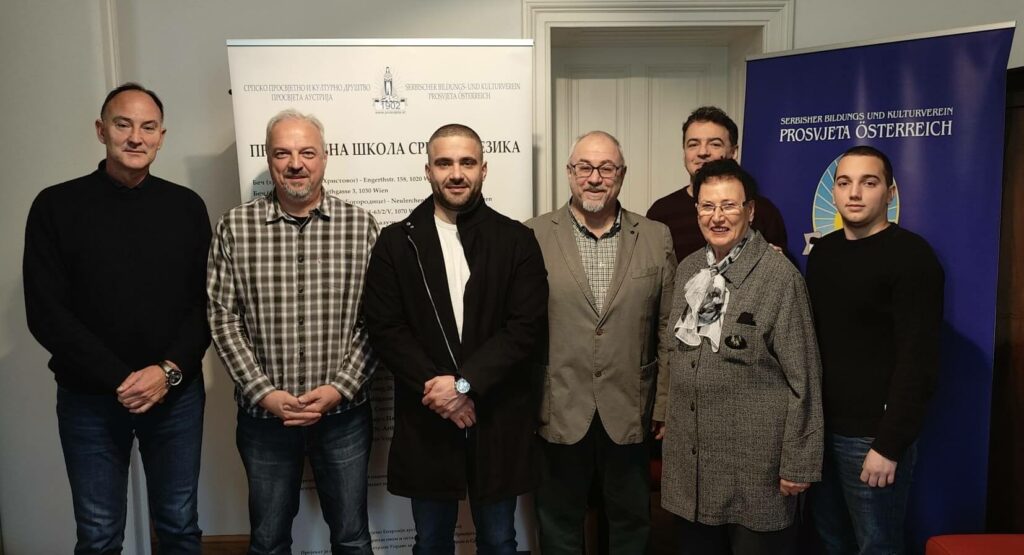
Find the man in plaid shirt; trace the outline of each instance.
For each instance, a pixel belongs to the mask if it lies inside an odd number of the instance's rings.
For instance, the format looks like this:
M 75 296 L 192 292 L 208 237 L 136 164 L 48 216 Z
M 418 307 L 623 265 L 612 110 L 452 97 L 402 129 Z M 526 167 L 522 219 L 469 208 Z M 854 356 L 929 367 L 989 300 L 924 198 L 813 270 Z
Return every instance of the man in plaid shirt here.
M 333 553 L 372 553 L 367 523 L 367 466 L 372 433 L 366 383 L 377 364 L 360 317 L 365 267 L 379 228 L 370 214 L 326 193 L 322 185 L 327 160 L 323 127 L 315 117 L 287 109 L 270 119 L 265 140 L 269 171 L 275 186 L 274 192 L 228 211 L 219 221 L 211 247 L 208 267 L 209 318 L 215 346 L 235 384 L 235 398 L 239 405 L 236 442 L 248 477 L 251 536 L 250 553 L 290 552 L 292 522 L 298 510 L 304 458 L 309 456 L 325 520 L 329 526 Z

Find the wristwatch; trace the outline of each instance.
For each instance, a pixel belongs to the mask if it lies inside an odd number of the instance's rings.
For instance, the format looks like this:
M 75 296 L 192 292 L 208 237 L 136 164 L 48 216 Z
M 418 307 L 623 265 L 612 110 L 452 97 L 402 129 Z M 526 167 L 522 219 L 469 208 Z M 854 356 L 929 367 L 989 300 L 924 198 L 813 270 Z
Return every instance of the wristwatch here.
M 182 380 L 182 373 L 172 365 L 166 361 L 163 361 L 158 364 L 162 369 L 165 375 L 167 384 L 169 388 L 180 384 Z
M 463 377 L 457 375 L 455 383 L 455 387 L 456 391 L 460 394 L 466 394 L 470 391 L 471 387 L 469 382 Z

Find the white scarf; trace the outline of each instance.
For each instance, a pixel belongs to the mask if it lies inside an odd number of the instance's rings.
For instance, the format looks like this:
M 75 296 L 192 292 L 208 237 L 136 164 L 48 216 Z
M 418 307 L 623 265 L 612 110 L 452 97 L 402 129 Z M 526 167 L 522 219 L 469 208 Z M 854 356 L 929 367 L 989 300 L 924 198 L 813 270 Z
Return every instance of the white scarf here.
M 686 302 L 686 307 L 674 327 L 676 337 L 685 344 L 694 347 L 699 346 L 703 336 L 709 339 L 713 352 L 718 353 L 722 328 L 722 317 L 727 311 L 730 294 L 722 275 L 737 258 L 746 244 L 753 235 L 753 231 L 748 229 L 747 235 L 720 261 L 716 263 L 714 253 L 709 244 L 705 249 L 707 267 L 700 270 L 688 280 L 684 286 L 684 295 Z

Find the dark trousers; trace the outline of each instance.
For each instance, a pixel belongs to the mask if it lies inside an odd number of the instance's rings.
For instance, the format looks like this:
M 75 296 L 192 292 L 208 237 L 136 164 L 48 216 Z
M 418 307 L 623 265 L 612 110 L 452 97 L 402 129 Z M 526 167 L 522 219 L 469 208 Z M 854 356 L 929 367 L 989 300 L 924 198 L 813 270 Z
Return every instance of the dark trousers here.
M 249 491 L 250 541 L 249 555 L 275 555 L 291 553 L 291 531 L 294 518 L 298 512 L 300 489 L 305 459 L 308 455 L 313 472 L 323 516 L 329 527 L 332 554 L 371 554 L 367 507 L 367 474 L 372 432 L 370 408 L 368 402 L 340 413 L 326 416 L 309 427 L 286 427 L 278 418 L 255 418 L 239 410 L 236 441 L 246 471 Z
M 454 535 L 458 514 L 458 500 L 434 500 L 413 498 L 411 502 L 416 531 L 416 539 L 412 551 L 414 555 L 451 555 L 455 553 Z M 470 499 L 470 506 L 476 532 L 477 554 L 482 555 L 514 555 L 517 551 L 516 534 L 514 524 L 517 499 L 513 497 L 509 499 L 486 504 Z
M 796 553 L 797 539 L 797 525 L 795 524 L 778 531 L 764 532 L 757 532 L 737 524 L 709 525 L 693 522 L 676 516 L 675 520 L 679 533 L 679 555 L 791 555 Z
M 535 494 L 536 512 L 540 536 L 541 549 L 544 555 L 579 555 L 583 549 L 583 526 L 591 484 L 597 482 L 603 501 L 608 523 L 608 553 L 643 554 L 647 552 L 650 529 L 650 499 L 649 448 L 645 443 L 626 445 L 615 444 L 607 434 L 599 417 L 596 413 L 595 418 L 583 439 L 572 445 L 554 444 L 541 440 L 544 458 L 542 484 Z
M 160 554 L 199 554 L 201 533 L 198 523 L 197 500 L 205 395 L 203 380 L 199 378 L 183 386 L 183 390 L 143 414 L 133 415 L 111 395 L 84 394 L 58 387 L 57 412 L 60 437 L 72 494 L 77 532 L 76 554 L 121 554 L 125 527 L 128 475 L 132 443 L 137 436 L 144 468 L 152 522 L 158 539 Z

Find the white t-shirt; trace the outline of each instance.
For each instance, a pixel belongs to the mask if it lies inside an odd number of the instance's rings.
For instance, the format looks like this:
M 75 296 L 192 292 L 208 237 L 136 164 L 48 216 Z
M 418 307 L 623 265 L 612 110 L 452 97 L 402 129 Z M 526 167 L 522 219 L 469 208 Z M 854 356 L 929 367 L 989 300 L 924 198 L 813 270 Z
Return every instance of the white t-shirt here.
M 444 222 L 435 215 L 435 221 L 446 270 L 450 299 L 461 342 L 462 335 L 464 306 L 463 301 L 466 285 L 470 276 L 470 271 L 458 233 L 458 229 L 456 225 Z

